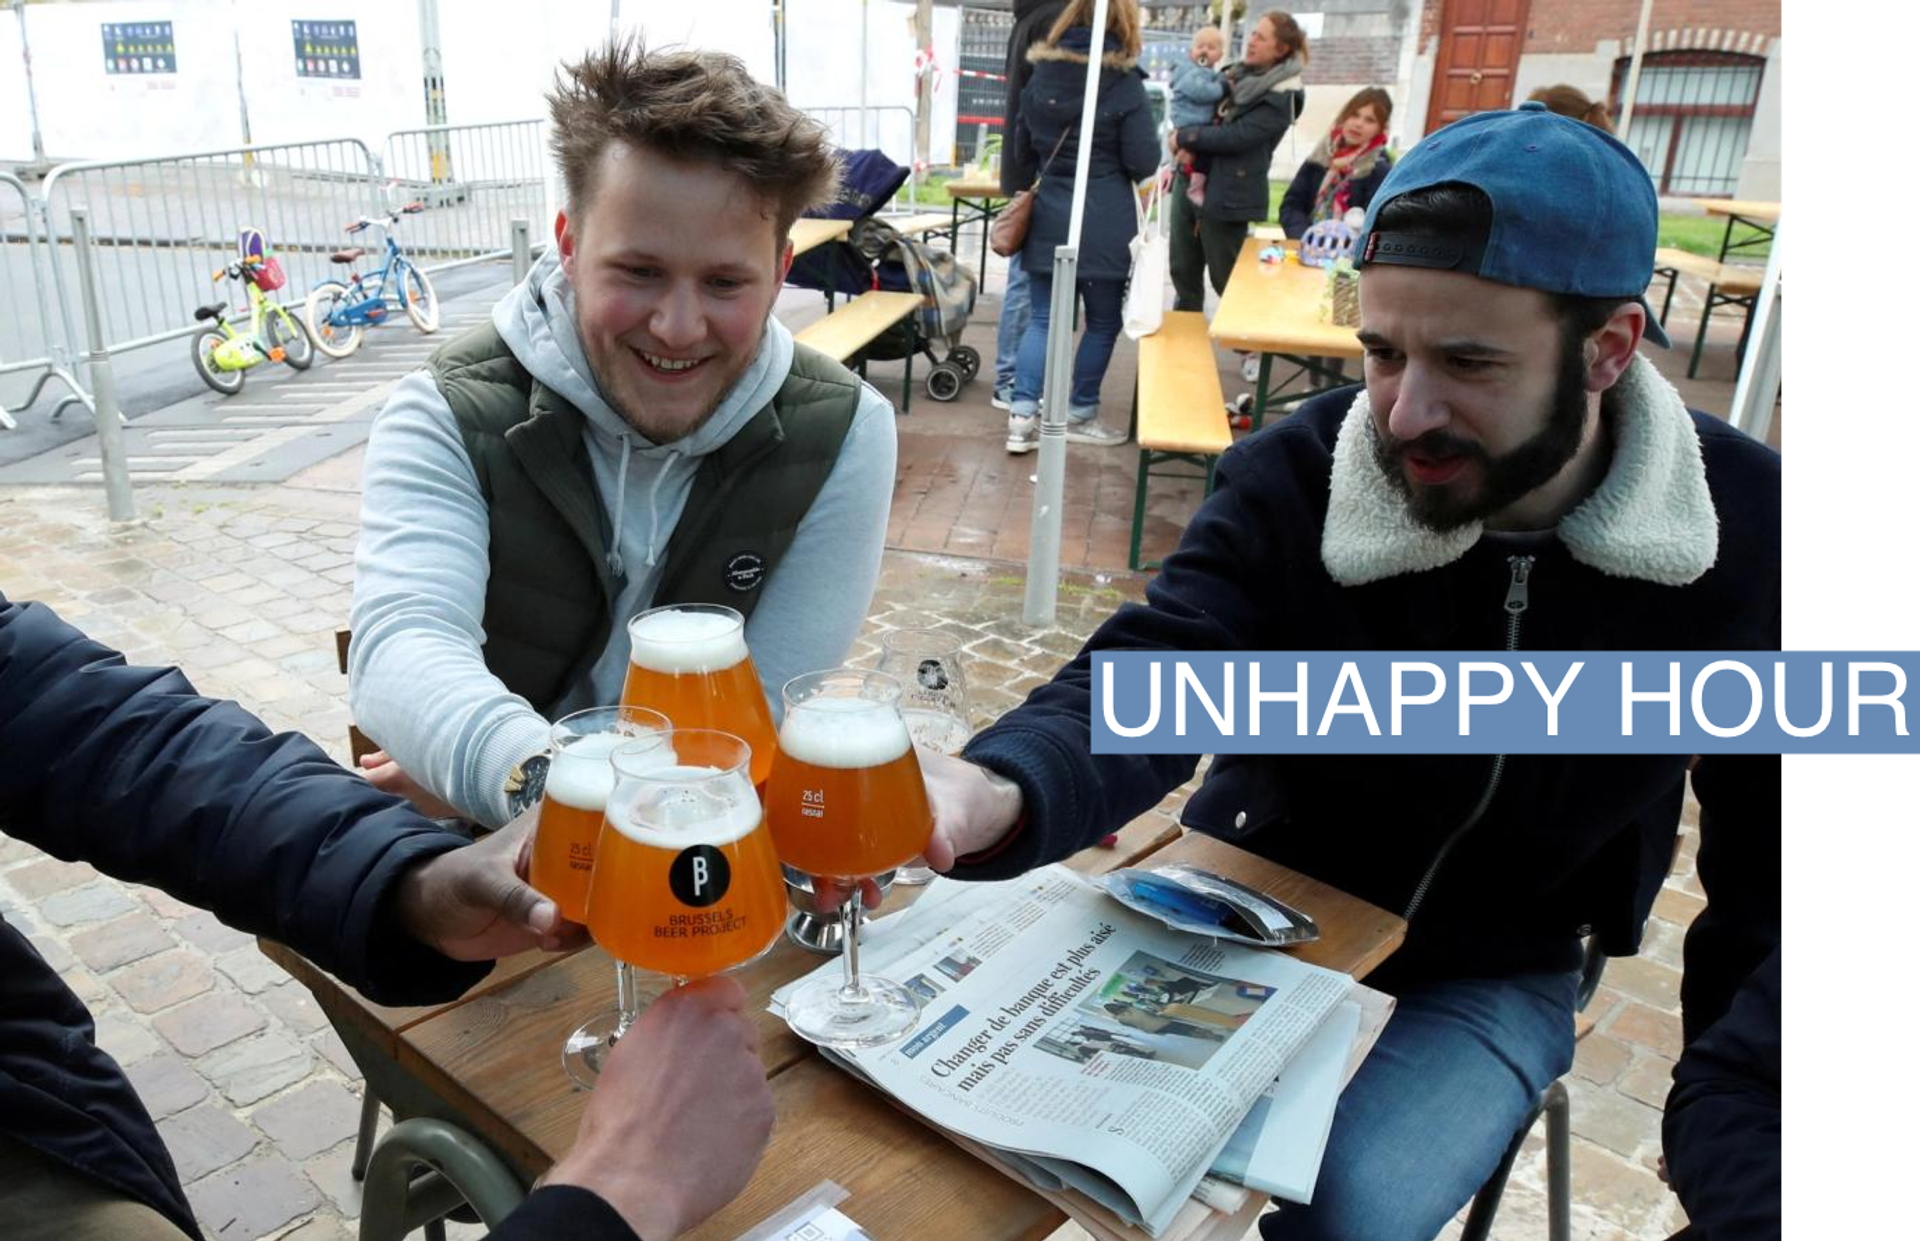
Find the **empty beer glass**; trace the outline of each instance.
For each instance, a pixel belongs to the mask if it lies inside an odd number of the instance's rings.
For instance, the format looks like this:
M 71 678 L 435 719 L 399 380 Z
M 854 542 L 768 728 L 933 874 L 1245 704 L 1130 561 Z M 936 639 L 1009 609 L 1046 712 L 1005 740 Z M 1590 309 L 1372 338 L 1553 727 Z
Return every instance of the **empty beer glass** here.
M 930 629 L 895 629 L 884 634 L 878 669 L 902 683 L 900 711 L 914 743 L 939 753 L 958 756 L 971 735 L 967 682 L 960 641 L 950 634 Z M 914 885 L 928 883 L 936 872 L 923 864 L 902 866 L 894 877 L 897 884 Z
M 743 616 L 737 611 L 717 604 L 668 605 L 639 613 L 629 623 L 630 663 L 621 698 L 623 704 L 649 708 L 667 715 L 678 728 L 714 728 L 739 736 L 752 750 L 752 780 L 756 788 L 764 787 L 775 749 L 775 735 L 768 703 L 746 645 Z

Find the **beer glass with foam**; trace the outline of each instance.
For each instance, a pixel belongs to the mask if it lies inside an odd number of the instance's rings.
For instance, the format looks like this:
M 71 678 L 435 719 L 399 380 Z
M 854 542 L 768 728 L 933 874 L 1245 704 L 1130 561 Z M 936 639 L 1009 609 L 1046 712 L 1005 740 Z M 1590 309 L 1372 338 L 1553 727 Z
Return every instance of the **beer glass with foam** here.
M 607 800 L 588 896 L 587 924 L 599 945 L 615 958 L 619 1009 L 609 1023 L 583 1026 L 570 1044 L 569 1073 L 590 1087 L 606 1054 L 639 1015 L 636 967 L 666 977 L 672 985 L 734 969 L 762 955 L 781 934 L 786 905 L 777 857 L 750 774 L 751 748 L 738 737 L 710 729 L 668 730 L 663 745 L 644 750 L 618 747 L 611 756 L 616 779 Z
M 768 704 L 746 644 L 743 617 L 736 610 L 719 605 L 692 604 L 662 606 L 638 614 L 629 623 L 630 663 L 621 698 L 622 704 L 648 708 L 666 714 L 678 728 L 712 728 L 737 735 L 753 749 L 751 778 L 756 788 L 764 787 L 775 749 L 775 735 Z
M 550 763 L 529 865 L 530 885 L 555 901 L 565 918 L 585 925 L 588 888 L 607 798 L 615 782 L 610 757 L 615 747 L 651 738 L 657 746 L 669 725 L 668 718 L 656 711 L 626 707 L 600 707 L 569 714 L 552 726 Z
M 844 668 L 798 676 L 784 687 L 785 714 L 766 796 L 768 821 L 782 862 L 849 889 L 844 945 L 845 982 L 822 977 L 800 987 L 787 1003 L 787 1019 L 794 1031 L 816 1043 L 846 1047 L 873 1046 L 899 1039 L 918 1021 L 918 998 L 896 983 L 859 972 L 858 945 L 862 908 L 860 880 L 890 870 L 921 854 L 931 834 L 932 818 L 922 776 L 900 708 L 901 686 L 883 673 Z

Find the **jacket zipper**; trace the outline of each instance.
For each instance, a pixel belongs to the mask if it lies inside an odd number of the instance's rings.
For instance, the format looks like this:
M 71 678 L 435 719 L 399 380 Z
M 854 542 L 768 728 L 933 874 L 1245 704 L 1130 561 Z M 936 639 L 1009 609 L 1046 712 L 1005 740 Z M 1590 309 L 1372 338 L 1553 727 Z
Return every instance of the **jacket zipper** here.
M 1502 754 L 1494 757 L 1487 782 L 1480 797 L 1468 815 L 1446 838 L 1418 883 L 1403 913 L 1403 918 L 1410 922 L 1423 902 L 1434 879 L 1449 854 L 1461 838 L 1481 820 L 1495 795 L 1503 774 L 1507 756 Z M 1504 604 L 1507 620 L 1506 651 L 1513 652 L 1518 650 L 1523 615 L 1529 606 L 1529 581 L 1535 558 L 1530 555 L 1508 557 L 1510 580 Z

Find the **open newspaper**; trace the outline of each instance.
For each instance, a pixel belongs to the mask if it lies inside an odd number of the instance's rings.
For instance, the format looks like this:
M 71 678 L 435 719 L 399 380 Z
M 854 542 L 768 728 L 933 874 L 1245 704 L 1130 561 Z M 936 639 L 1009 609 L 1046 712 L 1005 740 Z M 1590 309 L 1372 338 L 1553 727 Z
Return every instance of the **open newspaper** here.
M 1119 905 L 1074 871 L 1056 865 L 1004 883 L 938 883 L 909 910 L 875 925 L 862 945 L 862 968 L 904 984 L 923 998 L 922 1024 L 906 1039 L 890 1046 L 828 1054 L 923 1117 L 1043 1187 L 1077 1190 L 1127 1224 L 1163 1236 L 1257 1101 L 1354 987 L 1350 977 L 1279 954 L 1181 934 Z M 774 993 L 776 1011 L 792 987 Z

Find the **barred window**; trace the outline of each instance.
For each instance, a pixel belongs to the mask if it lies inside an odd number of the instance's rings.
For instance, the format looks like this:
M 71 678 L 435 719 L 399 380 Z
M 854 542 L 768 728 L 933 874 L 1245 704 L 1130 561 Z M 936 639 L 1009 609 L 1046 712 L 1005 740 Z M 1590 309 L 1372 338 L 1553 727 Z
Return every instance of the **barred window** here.
M 1622 139 L 1640 157 L 1662 194 L 1729 198 L 1735 191 L 1751 128 L 1765 63 L 1761 57 L 1718 51 L 1648 52 L 1643 59 L 1631 129 Z M 1616 60 L 1612 94 L 1612 113 L 1617 126 L 1622 109 L 1630 60 L 1624 57 Z

